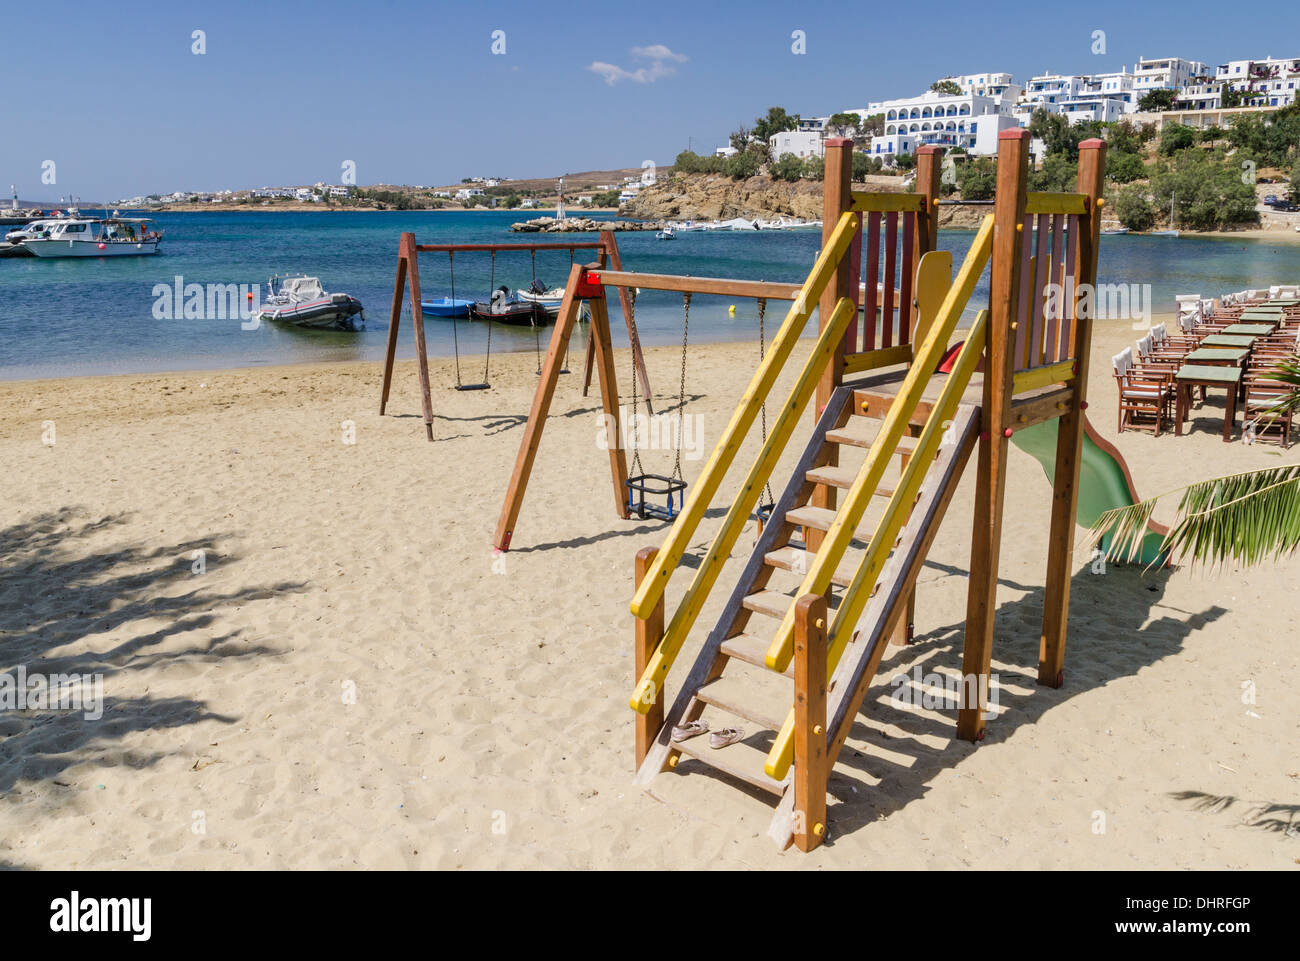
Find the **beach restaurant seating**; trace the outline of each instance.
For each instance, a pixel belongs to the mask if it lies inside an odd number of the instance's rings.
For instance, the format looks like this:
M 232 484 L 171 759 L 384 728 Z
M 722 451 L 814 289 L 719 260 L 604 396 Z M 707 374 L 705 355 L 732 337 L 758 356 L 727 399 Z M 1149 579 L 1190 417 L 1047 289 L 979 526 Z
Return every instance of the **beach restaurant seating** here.
M 1254 373 L 1246 379 L 1245 390 L 1246 396 L 1243 417 L 1243 426 L 1253 425 L 1256 439 L 1262 439 L 1265 434 L 1275 431 L 1279 434 L 1282 447 L 1288 449 L 1293 415 L 1289 412 L 1273 414 L 1272 408 L 1292 390 L 1291 385 L 1269 378 L 1267 373 Z
M 1118 432 L 1122 433 L 1129 428 L 1153 430 L 1158 437 L 1169 416 L 1172 393 L 1173 370 L 1167 368 L 1150 370 L 1135 366 L 1132 348 L 1126 348 L 1112 358 L 1119 394 Z

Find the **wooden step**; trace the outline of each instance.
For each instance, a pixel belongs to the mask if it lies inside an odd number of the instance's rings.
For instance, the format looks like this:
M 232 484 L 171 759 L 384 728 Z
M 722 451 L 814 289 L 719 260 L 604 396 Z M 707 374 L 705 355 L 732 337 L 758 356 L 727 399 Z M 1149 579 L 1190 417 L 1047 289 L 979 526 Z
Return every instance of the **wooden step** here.
M 718 750 L 711 749 L 706 734 L 681 742 L 674 743 L 672 747 L 686 757 L 692 758 L 725 774 L 780 797 L 785 793 L 787 781 L 779 782 L 767 776 L 764 770 L 766 751 L 761 748 L 741 741 Z M 747 732 L 747 736 L 752 736 L 752 732 Z
M 825 437 L 828 442 L 863 448 L 870 448 L 879 432 L 879 422 L 871 418 L 854 416 L 842 427 L 827 431 Z M 918 439 L 904 434 L 900 439 L 897 448 L 898 453 L 910 453 L 915 449 Z
M 800 526 L 807 527 L 825 532 L 829 530 L 836 516 L 836 511 L 809 505 L 806 505 L 789 510 L 785 515 L 786 522 Z
M 695 698 L 765 730 L 780 731 L 793 704 L 793 686 L 770 671 L 754 672 L 743 668 L 738 672 L 722 676 L 705 684 L 696 691 Z
M 793 600 L 789 595 L 780 592 L 763 590 L 747 596 L 743 599 L 742 604 L 745 609 L 772 617 L 779 620 L 784 618 Z
M 765 656 L 770 645 L 770 641 L 748 633 L 742 633 L 734 637 L 724 640 L 720 646 L 721 653 L 749 664 L 766 669 Z M 782 675 L 792 679 L 794 675 L 793 661 Z
M 815 559 L 816 554 L 800 548 L 788 545 L 765 554 L 764 561 L 768 566 L 803 574 L 810 570 Z M 848 587 L 852 581 L 852 574 L 838 571 L 832 575 L 832 583 L 842 587 Z
M 826 465 L 809 470 L 805 474 L 805 479 L 810 482 L 847 490 L 856 479 L 859 472 L 859 468 Z M 881 485 L 874 491 L 875 496 L 891 497 L 894 491 L 892 486 Z

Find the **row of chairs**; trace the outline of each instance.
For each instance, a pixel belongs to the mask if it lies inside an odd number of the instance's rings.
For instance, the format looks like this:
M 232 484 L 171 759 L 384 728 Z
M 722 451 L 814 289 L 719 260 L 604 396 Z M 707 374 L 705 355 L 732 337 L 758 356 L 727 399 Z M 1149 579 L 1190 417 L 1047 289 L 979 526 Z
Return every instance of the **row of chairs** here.
M 1136 348 L 1126 348 L 1112 359 L 1119 393 L 1118 430 L 1135 429 L 1151 430 L 1156 437 L 1175 420 L 1176 374 L 1190 352 L 1201 346 L 1205 338 L 1237 322 L 1245 305 L 1213 308 L 1208 314 L 1199 302 L 1196 308 L 1179 317 L 1179 334 L 1170 334 L 1163 323 L 1156 326 L 1136 343 Z M 1281 307 L 1281 323 L 1274 334 L 1254 340 L 1243 377 L 1244 408 L 1243 424 L 1257 439 L 1276 431 L 1284 449 L 1289 447 L 1292 419 L 1290 413 L 1274 415 L 1271 410 L 1292 387 L 1276 379 L 1277 363 L 1300 354 L 1300 304 Z

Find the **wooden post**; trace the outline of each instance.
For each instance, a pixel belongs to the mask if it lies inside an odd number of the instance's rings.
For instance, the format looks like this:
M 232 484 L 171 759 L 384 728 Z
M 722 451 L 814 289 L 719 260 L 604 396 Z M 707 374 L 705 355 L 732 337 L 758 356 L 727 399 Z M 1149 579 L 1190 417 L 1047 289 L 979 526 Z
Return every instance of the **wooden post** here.
M 603 411 L 607 428 L 608 450 L 616 511 L 620 518 L 628 518 L 628 499 L 626 453 L 621 443 L 622 435 L 620 419 L 619 399 L 606 300 L 603 296 L 589 301 L 590 315 L 589 323 L 591 340 L 595 346 L 595 353 Z
M 1002 518 L 1005 495 L 1009 439 L 1004 433 L 1008 426 L 1013 388 L 1015 327 L 1020 320 L 1019 283 L 1021 244 L 1030 240 L 1021 233 L 1027 194 L 1029 131 L 1021 129 L 1000 132 L 990 290 L 990 322 L 983 380 L 982 415 L 974 511 L 964 649 L 962 691 L 978 690 L 975 704 L 964 703 L 959 712 L 957 736 L 974 741 L 983 738 L 985 699 L 993 643 Z M 982 683 L 969 683 L 971 676 L 978 677 Z
M 553 397 L 566 347 L 581 302 L 575 292 L 583 267 L 575 263 L 571 268 L 560 312 L 556 320 L 539 380 L 494 538 L 494 546 L 499 550 L 508 550 Z
M 937 202 L 940 195 L 940 185 L 943 148 L 937 145 L 924 145 L 917 149 L 916 193 L 925 198 L 924 208 L 916 216 L 916 225 L 913 235 L 913 255 L 911 261 L 918 269 L 924 255 L 936 249 L 939 222 Z M 919 311 L 913 304 L 910 316 L 911 329 L 914 335 L 909 340 L 915 345 L 918 341 L 915 332 Z M 919 291 L 919 285 L 913 284 L 914 300 Z
M 405 247 L 407 267 L 409 279 L 409 293 L 416 347 L 417 363 L 421 387 L 423 412 L 426 429 L 427 439 L 432 443 L 433 437 L 432 421 L 433 416 L 430 392 L 430 380 L 421 302 L 418 265 L 418 254 L 413 233 L 402 233 L 402 243 Z
M 822 247 L 826 247 L 843 213 L 852 209 L 851 175 L 853 143 L 851 139 L 839 137 L 825 139 L 824 194 Z M 826 326 L 840 298 L 849 296 L 858 278 L 851 277 L 850 258 L 846 255 L 837 266 L 834 277 L 823 293 L 818 306 L 818 332 Z M 838 344 L 817 389 L 813 419 L 816 423 L 835 389 L 842 383 L 847 336 L 845 342 Z M 810 501 L 812 506 L 834 510 L 836 505 L 836 490 L 826 485 L 817 485 Z M 805 530 L 808 550 L 817 551 L 823 538 L 823 531 Z M 832 445 L 828 452 L 827 466 L 838 466 L 838 448 Z
M 794 841 L 800 851 L 807 852 L 823 843 L 826 831 L 826 797 L 829 768 L 827 761 L 827 605 L 825 597 L 806 593 L 797 600 L 795 611 L 794 663 L 795 718 L 794 735 Z
M 1074 389 L 1065 413 L 1059 419 L 1048 559 L 1038 677 L 1038 683 L 1058 688 L 1064 683 L 1063 668 L 1067 631 L 1083 435 L 1093 317 L 1077 310 L 1077 299 L 1071 352 L 1075 363 Z M 1081 142 L 1076 189 L 1089 197 L 1087 212 L 1078 218 L 1078 237 L 1070 240 L 1076 244 L 1076 295 L 1080 284 L 1095 285 L 1105 166 L 1106 143 L 1098 138 Z
M 648 619 L 635 618 L 635 670 L 633 684 L 637 684 L 663 637 L 665 604 L 661 596 Z M 635 762 L 638 771 L 664 722 L 664 699 L 661 695 L 645 714 L 636 713 Z M 638 551 L 635 560 L 635 582 L 639 586 L 658 553 L 657 548 L 647 547 Z
M 652 394 L 638 332 L 634 322 L 631 298 L 626 288 L 621 286 L 617 289 L 632 352 L 634 366 L 645 398 L 651 403 Z M 619 250 L 614 232 L 606 230 L 600 232 L 603 256 L 608 262 L 609 269 L 619 271 L 623 269 Z M 653 406 L 648 408 L 653 414 Z
M 399 253 L 387 341 L 379 414 L 383 417 L 390 392 L 400 319 L 402 300 L 405 290 L 408 251 L 414 248 L 414 233 L 402 233 L 399 242 Z

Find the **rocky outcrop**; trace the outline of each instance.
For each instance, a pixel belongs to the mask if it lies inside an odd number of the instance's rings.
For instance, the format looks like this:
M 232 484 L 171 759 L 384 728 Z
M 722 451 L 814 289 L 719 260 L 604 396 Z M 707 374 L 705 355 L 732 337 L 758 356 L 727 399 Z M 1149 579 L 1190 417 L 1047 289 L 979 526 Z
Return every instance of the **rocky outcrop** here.
M 783 216 L 814 220 L 822 216 L 822 183 L 814 181 L 785 182 L 762 176 L 736 181 L 724 175 L 697 174 L 672 176 L 642 189 L 636 198 L 619 208 L 621 214 L 641 219 L 662 220 L 725 220 L 740 217 L 751 219 L 776 219 Z
M 596 221 L 589 218 L 568 217 L 563 220 L 556 220 L 550 216 L 512 224 L 511 230 L 517 232 L 563 233 L 568 232 L 594 232 L 603 230 L 620 231 L 641 231 L 662 229 L 662 224 L 655 222 L 633 221 Z

